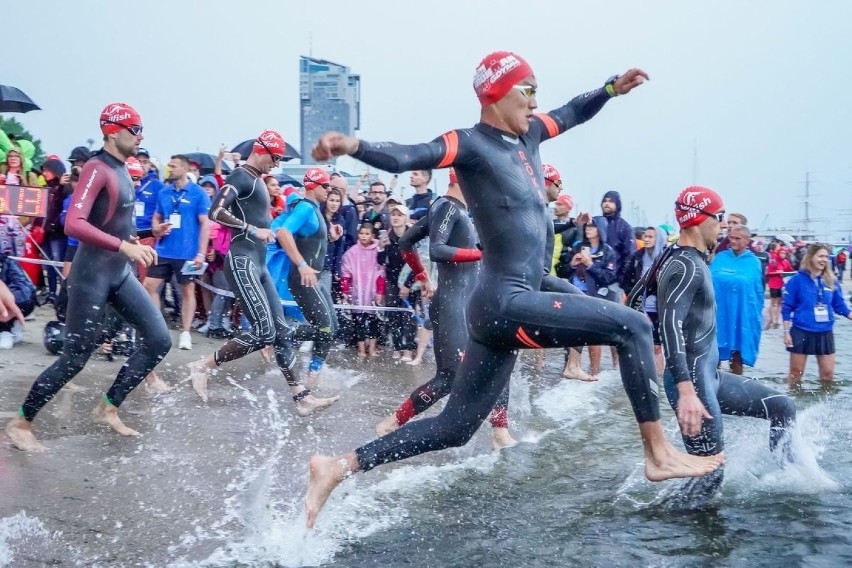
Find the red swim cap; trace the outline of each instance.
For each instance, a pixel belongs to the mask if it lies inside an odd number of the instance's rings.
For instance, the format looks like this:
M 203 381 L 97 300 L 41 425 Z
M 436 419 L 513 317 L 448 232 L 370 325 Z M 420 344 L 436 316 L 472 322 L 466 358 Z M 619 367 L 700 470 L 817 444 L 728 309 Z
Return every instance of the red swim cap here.
M 328 173 L 322 168 L 315 167 L 307 170 L 303 179 L 304 186 L 306 190 L 313 190 L 329 182 L 330 178 Z
M 522 57 L 512 52 L 498 51 L 485 56 L 476 69 L 473 86 L 482 106 L 486 106 L 495 103 L 504 97 L 512 87 L 524 79 L 534 75 L 530 66 Z
M 723 210 L 724 206 L 723 200 L 714 190 L 700 186 L 690 186 L 681 191 L 675 203 L 675 217 L 681 229 L 698 226 L 709 217 Z
M 564 206 L 570 210 L 574 209 L 574 204 L 572 196 L 567 194 L 563 194 L 558 196 L 556 201 Z
M 450 168 L 449 171 L 449 183 L 455 185 L 459 184 L 458 183 L 458 179 L 456 174 L 454 168 Z
M 549 164 L 542 164 L 543 173 L 545 181 L 548 182 L 553 183 L 561 180 L 561 177 L 558 171 L 555 167 Z
M 126 103 L 115 103 L 106 106 L 101 113 L 100 118 L 100 126 L 103 134 L 113 134 L 119 132 L 123 127 L 142 126 L 142 121 L 138 112 Z
M 270 154 L 279 157 L 283 157 L 285 152 L 285 142 L 283 138 L 278 132 L 271 130 L 265 130 L 255 141 L 252 149 L 253 153 L 264 154 Z
M 137 177 L 139 178 L 144 177 L 145 173 L 143 168 L 141 164 L 137 158 L 131 156 L 126 159 L 126 166 L 129 173 L 131 177 Z

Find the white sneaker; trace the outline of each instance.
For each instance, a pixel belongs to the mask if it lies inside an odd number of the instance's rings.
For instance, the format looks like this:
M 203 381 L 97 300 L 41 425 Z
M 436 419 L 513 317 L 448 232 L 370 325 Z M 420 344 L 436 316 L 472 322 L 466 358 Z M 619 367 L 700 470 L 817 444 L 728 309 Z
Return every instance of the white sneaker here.
M 185 331 L 180 334 L 178 345 L 178 348 L 184 350 L 192 350 L 192 343 L 191 336 L 190 332 Z
M 14 336 L 11 332 L 5 331 L 7 332 L 0 332 L 0 349 L 12 349 L 14 345 Z
M 23 335 L 24 331 L 23 326 L 19 320 L 15 320 L 12 326 L 11 332 L 13 336 L 13 340 L 15 344 L 20 343 L 23 339 Z
M 306 342 L 302 342 L 301 346 L 299 348 L 299 352 L 302 353 L 311 353 L 313 349 L 313 341 L 304 341 Z

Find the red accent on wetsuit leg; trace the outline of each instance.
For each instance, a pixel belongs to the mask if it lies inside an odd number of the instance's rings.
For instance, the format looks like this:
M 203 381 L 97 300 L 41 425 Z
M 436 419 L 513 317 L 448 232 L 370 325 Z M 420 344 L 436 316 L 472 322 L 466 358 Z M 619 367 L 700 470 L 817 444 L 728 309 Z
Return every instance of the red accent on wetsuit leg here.
M 455 252 L 451 258 L 451 262 L 473 262 L 481 260 L 482 254 L 479 249 L 464 249 L 460 248 Z
M 530 338 L 528 334 L 524 331 L 522 327 L 519 327 L 517 331 L 516 336 L 520 341 L 529 347 L 537 349 L 542 349 L 543 347 Z
M 397 424 L 401 426 L 407 423 L 415 414 L 414 406 L 410 398 L 405 400 L 399 407 L 395 412 Z
M 508 428 L 508 414 L 507 409 L 503 408 L 494 408 L 491 413 L 489 419 L 489 420 L 493 428 Z

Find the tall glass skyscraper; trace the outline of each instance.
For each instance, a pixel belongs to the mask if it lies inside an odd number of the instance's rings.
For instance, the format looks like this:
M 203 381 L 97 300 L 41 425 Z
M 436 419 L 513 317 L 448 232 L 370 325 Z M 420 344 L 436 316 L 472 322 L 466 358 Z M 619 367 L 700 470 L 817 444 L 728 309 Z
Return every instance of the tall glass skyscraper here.
M 332 130 L 339 131 L 349 135 L 354 135 L 354 131 L 360 128 L 360 75 L 352 75 L 349 68 L 332 62 L 305 56 L 300 56 L 300 94 L 301 146 L 302 162 L 306 164 L 314 163 L 310 155 L 311 148 L 322 133 Z

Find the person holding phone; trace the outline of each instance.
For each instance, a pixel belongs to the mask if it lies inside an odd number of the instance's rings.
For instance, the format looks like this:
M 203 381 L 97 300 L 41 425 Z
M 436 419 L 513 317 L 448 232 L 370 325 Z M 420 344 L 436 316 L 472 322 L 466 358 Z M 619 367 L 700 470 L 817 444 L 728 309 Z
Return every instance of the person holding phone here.
M 168 165 L 170 174 L 169 183 L 159 193 L 155 212 L 152 219 L 152 234 L 159 238 L 156 247 L 160 261 L 149 269 L 144 285 L 158 309 L 160 305 L 160 287 L 175 278 L 180 286 L 181 300 L 181 318 L 182 330 L 179 338 L 178 349 L 188 350 L 192 348 L 191 327 L 196 308 L 195 277 L 203 272 L 210 230 L 210 221 L 207 215 L 211 202 L 205 190 L 188 179 L 189 159 L 183 155 L 173 155 Z

